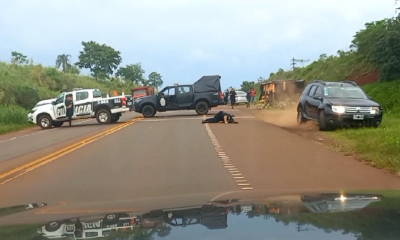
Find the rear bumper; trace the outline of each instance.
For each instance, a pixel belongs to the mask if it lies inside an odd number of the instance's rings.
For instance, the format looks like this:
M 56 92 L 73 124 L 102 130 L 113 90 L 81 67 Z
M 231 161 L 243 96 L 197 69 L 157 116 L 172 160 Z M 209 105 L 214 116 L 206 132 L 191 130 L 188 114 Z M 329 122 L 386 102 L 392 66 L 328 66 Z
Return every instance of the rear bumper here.
M 336 114 L 330 113 L 325 116 L 328 124 L 334 126 L 338 127 L 347 126 L 379 126 L 382 121 L 383 114 L 382 113 L 378 114 L 361 114 L 363 113 L 357 114 L 350 113 L 342 114 Z

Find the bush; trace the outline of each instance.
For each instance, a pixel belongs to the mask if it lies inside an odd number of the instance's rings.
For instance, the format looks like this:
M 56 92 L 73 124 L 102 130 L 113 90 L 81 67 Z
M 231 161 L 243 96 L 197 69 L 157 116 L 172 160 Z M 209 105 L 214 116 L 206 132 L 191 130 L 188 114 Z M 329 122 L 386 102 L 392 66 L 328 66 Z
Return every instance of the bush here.
M 1 125 L 14 124 L 27 124 L 27 115 L 29 111 L 19 106 L 15 105 L 0 105 L 0 123 Z
M 121 94 L 122 90 L 125 90 L 126 94 L 129 94 L 130 90 L 135 85 L 114 81 L 96 81 L 92 78 L 88 76 L 84 76 L 63 72 L 51 67 L 44 67 L 40 64 L 36 65 L 32 64 L 28 65 L 18 65 L 0 62 L 0 104 L 5 105 L 18 105 L 24 108 L 30 109 L 39 101 L 44 99 L 55 98 L 60 92 L 74 88 L 96 88 L 102 91 L 102 93 L 111 92 L 116 90 Z
M 395 81 L 387 82 L 382 82 L 365 85 L 363 88 L 366 92 L 368 94 L 376 101 L 380 103 L 383 107 L 384 113 L 387 113 L 396 115 L 400 115 L 400 90 L 399 92 L 400 86 L 400 80 Z

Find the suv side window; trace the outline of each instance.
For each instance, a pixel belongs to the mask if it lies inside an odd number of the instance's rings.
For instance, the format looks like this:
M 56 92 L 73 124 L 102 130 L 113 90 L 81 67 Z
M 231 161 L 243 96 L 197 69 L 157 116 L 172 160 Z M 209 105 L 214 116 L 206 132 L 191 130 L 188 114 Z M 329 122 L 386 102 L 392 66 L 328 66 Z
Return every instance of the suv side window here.
M 322 97 L 324 96 L 323 93 L 323 87 L 319 86 L 318 85 L 315 95 Z
M 83 92 L 77 92 L 76 95 L 76 101 L 80 101 L 83 100 L 88 99 L 89 95 L 87 91 Z
M 314 96 L 317 89 L 317 85 L 313 85 L 315 86 L 312 86 L 309 92 L 308 96 L 313 97 Z

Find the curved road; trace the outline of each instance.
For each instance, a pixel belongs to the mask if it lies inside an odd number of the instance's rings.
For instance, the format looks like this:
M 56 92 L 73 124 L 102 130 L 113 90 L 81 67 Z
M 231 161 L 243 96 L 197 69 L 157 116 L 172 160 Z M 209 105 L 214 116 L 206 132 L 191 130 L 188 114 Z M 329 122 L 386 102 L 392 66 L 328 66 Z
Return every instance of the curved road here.
M 250 112 L 239 107 L 233 110 L 228 107 L 220 107 L 210 111 L 211 116 L 221 109 L 235 114 L 239 124 L 201 124 L 202 116 L 195 115 L 193 111 L 183 111 L 159 113 L 153 118 L 139 120 L 82 147 L 69 152 L 38 167 L 34 167 L 20 176 L 10 175 L 0 179 L 0 207 L 31 202 L 46 202 L 54 205 L 58 204 L 86 208 L 103 203 L 114 202 L 116 207 L 124 201 L 128 207 L 135 207 L 135 201 L 150 202 L 154 200 L 154 204 L 167 203 L 169 198 L 180 199 L 195 198 L 201 201 L 233 192 L 241 191 L 254 192 L 262 191 L 271 193 L 328 190 L 361 189 L 400 189 L 400 178 L 353 160 L 325 147 L 255 118 Z M 130 112 L 123 116 L 119 124 L 99 125 L 93 120 L 75 123 L 73 127 L 63 127 L 46 131 L 35 129 L 0 136 L 0 174 L 4 174 L 15 168 L 87 138 L 124 124 L 139 115 Z

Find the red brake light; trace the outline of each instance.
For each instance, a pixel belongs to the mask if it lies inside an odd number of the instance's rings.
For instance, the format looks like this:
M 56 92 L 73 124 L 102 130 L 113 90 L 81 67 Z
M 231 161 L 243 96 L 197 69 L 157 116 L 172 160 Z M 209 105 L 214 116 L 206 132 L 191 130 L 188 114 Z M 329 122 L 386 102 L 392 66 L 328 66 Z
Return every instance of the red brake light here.
M 126 97 L 122 97 L 121 99 L 122 101 L 122 105 L 125 106 L 126 106 Z

